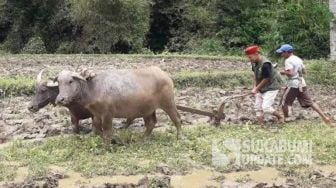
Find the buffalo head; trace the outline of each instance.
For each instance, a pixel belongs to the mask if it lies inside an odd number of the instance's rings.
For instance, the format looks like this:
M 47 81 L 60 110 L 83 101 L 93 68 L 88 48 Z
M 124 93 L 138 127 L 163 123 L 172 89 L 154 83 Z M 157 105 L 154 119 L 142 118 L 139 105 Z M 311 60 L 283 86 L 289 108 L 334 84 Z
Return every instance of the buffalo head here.
M 82 90 L 81 90 L 86 81 L 87 80 L 78 73 L 69 71 L 63 71 L 61 72 L 60 72 L 57 79 L 59 87 L 59 94 L 56 99 L 56 103 L 59 104 L 63 105 L 67 105 L 80 99 L 82 95 Z
M 37 75 L 37 79 L 35 89 L 35 94 L 32 99 L 32 100 L 28 108 L 31 112 L 36 112 L 40 109 L 44 107 L 50 103 L 55 104 L 55 101 L 59 91 L 58 89 L 58 85 L 55 81 L 50 79 L 47 81 L 42 81 L 42 74 L 44 70 L 43 70 Z

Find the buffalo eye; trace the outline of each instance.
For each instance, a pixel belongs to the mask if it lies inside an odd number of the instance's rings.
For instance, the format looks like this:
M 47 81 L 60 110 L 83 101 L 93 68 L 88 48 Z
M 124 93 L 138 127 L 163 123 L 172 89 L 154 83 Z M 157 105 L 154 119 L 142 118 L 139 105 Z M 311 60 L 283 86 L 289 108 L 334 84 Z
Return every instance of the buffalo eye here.
M 71 80 L 70 79 L 69 84 L 72 84 L 74 82 Z
M 43 93 L 47 91 L 47 89 L 46 88 L 42 88 L 41 91 Z

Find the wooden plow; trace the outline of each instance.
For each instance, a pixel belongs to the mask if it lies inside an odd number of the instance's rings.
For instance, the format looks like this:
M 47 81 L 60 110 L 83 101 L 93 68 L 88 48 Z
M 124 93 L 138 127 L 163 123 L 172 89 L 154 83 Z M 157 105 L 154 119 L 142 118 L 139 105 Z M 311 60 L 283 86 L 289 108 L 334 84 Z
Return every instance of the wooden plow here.
M 176 105 L 178 110 L 195 114 L 206 116 L 208 116 L 215 126 L 217 126 L 219 125 L 221 120 L 224 119 L 225 119 L 226 116 L 224 112 L 225 104 L 230 100 L 238 98 L 242 98 L 247 96 L 251 94 L 249 92 L 248 94 L 244 94 L 231 96 L 225 98 L 218 107 L 211 112 L 211 111 L 202 110 L 188 107 L 179 105 Z

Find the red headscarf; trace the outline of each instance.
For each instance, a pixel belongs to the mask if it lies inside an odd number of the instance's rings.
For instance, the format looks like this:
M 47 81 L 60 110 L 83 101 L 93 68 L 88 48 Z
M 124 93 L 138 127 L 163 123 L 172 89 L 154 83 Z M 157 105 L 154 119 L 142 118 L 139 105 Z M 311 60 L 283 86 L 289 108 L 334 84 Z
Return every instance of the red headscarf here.
M 257 54 L 259 51 L 259 46 L 255 45 L 253 45 L 248 47 L 244 50 L 246 55 L 248 55 Z

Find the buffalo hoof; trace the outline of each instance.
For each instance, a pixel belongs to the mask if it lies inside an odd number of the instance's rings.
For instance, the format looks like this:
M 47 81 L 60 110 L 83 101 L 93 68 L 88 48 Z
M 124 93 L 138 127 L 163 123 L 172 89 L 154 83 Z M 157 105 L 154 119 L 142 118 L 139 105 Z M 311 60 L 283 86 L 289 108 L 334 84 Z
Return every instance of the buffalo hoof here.
M 79 134 L 80 132 L 80 128 L 78 127 L 73 127 L 73 129 L 72 130 L 74 134 Z
M 142 139 L 146 141 L 150 140 L 152 137 L 152 135 L 150 134 L 145 134 L 147 133 L 143 134 Z
M 121 146 L 125 146 L 126 144 L 122 139 L 115 137 L 117 138 L 112 138 L 111 143 L 111 144 L 115 144 Z
M 183 134 L 179 134 L 178 136 L 177 134 L 177 140 L 186 140 L 186 138 Z

